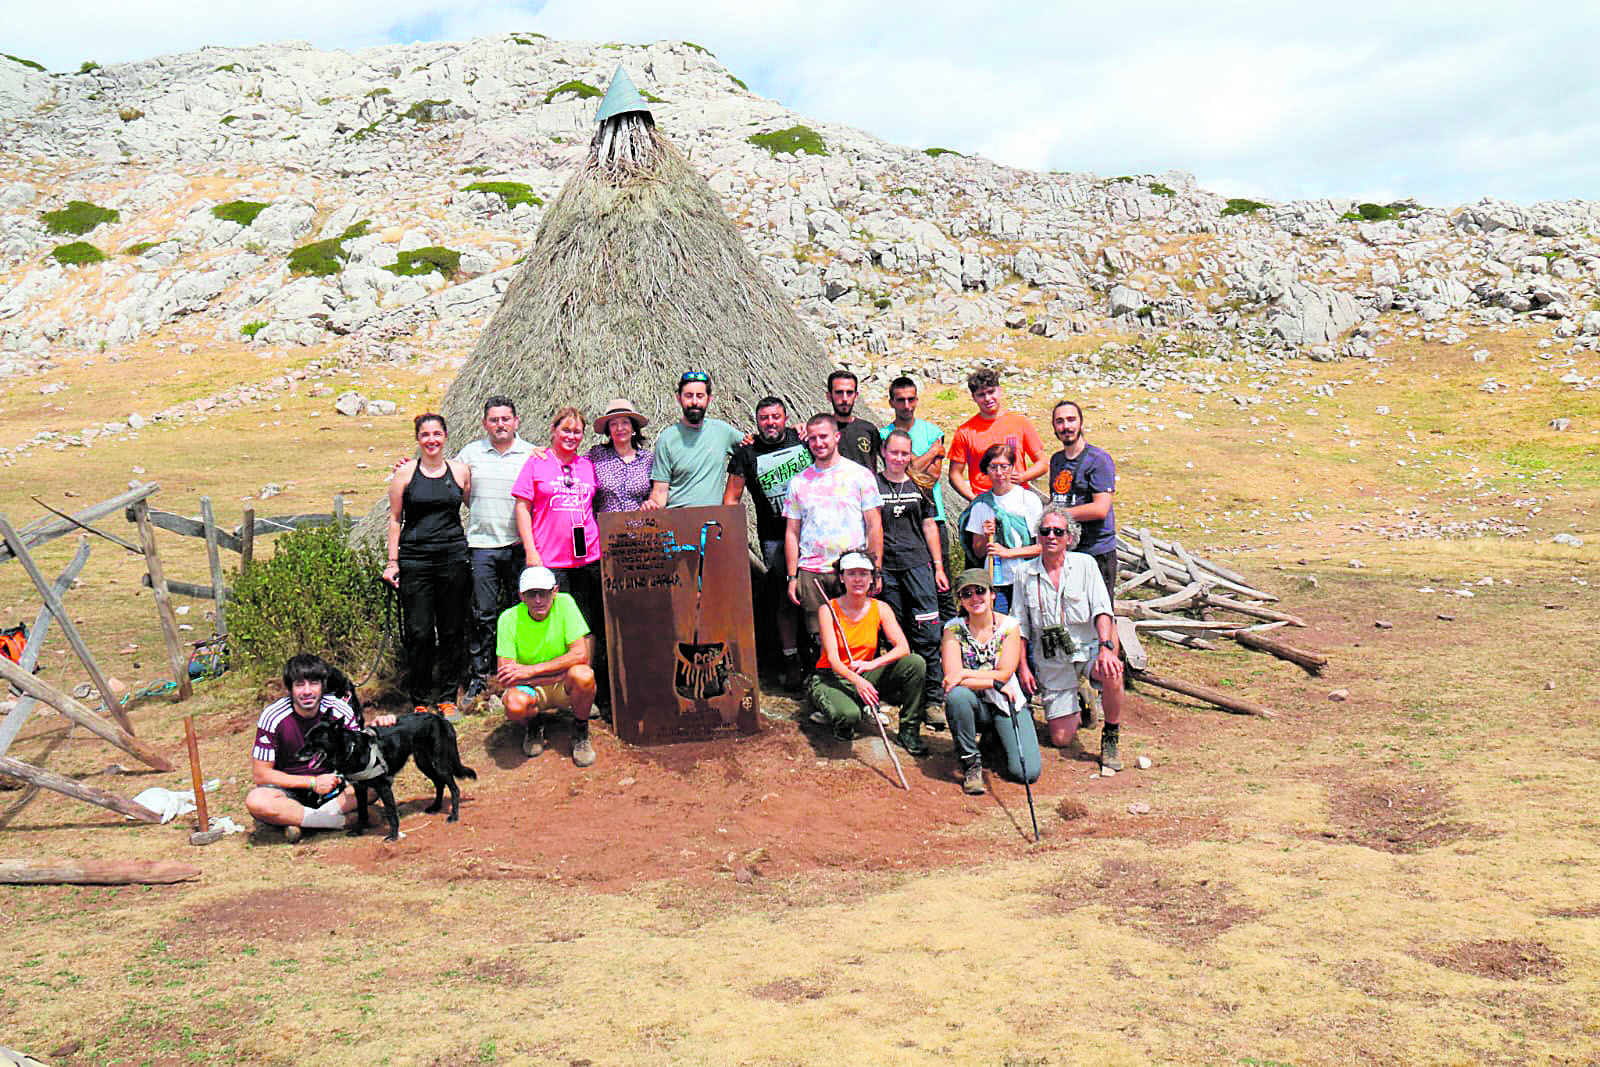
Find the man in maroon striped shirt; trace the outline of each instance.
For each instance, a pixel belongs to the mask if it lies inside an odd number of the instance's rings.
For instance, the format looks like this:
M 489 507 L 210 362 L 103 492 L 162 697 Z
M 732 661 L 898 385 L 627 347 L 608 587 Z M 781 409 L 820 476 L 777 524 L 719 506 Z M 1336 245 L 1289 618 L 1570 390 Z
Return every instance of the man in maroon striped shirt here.
M 302 652 L 287 660 L 282 680 L 290 695 L 267 706 L 259 717 L 252 753 L 252 775 L 255 785 L 245 797 L 246 808 L 259 822 L 284 827 L 286 839 L 293 843 L 302 837 L 302 828 L 343 829 L 346 815 L 358 804 L 353 788 L 329 799 L 342 783 L 339 776 L 323 766 L 323 754 L 303 751 L 306 735 L 318 721 L 329 721 L 354 731 L 362 727 L 348 702 L 324 692 L 331 667 L 320 657 Z M 374 725 L 393 725 L 394 715 L 375 718 Z

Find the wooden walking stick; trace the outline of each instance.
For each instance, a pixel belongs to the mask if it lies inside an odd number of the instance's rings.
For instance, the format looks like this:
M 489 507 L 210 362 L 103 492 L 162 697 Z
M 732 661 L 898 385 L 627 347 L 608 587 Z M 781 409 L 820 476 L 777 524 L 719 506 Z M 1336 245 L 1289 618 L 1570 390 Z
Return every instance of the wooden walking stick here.
M 877 704 L 872 704 L 864 709 L 877 726 L 887 752 L 891 760 L 903 789 L 909 792 L 909 786 L 891 742 L 888 736 L 886 727 L 880 717 Z M 837 635 L 841 643 L 841 648 L 851 670 L 856 670 L 856 662 L 850 650 L 848 642 L 837 614 L 834 610 L 832 600 L 828 599 L 826 603 Z
M 185 716 L 185 730 L 198 823 L 197 829 L 190 835 L 190 844 L 195 845 L 206 845 L 214 842 L 223 836 L 223 831 L 210 829 L 206 798 L 203 788 L 198 751 L 197 737 L 191 716 Z

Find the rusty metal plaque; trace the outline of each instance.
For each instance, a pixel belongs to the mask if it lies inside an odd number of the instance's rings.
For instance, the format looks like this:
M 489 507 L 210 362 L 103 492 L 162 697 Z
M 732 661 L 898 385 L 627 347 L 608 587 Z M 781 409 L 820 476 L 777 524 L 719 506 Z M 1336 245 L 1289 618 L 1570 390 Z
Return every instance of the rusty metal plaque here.
M 615 731 L 626 742 L 642 744 L 705 740 L 759 731 L 759 700 L 751 603 L 750 570 L 744 509 L 736 505 L 599 514 L 602 576 Z

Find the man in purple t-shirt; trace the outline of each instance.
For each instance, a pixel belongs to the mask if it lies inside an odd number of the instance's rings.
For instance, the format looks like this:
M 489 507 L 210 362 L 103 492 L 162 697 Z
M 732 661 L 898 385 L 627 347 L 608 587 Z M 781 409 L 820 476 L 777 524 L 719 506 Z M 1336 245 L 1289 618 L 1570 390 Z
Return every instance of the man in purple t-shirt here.
M 287 660 L 282 679 L 290 695 L 266 706 L 258 721 L 252 753 L 252 775 L 255 786 L 245 796 L 246 809 L 261 823 L 284 827 L 286 839 L 292 843 L 302 838 L 302 828 L 343 829 L 346 815 L 357 807 L 357 798 L 353 788 L 327 799 L 341 784 L 340 776 L 322 766 L 322 754 L 303 752 L 305 737 L 318 721 L 329 721 L 354 731 L 362 727 L 348 702 L 323 692 L 331 669 L 323 658 L 302 652 Z M 374 726 L 393 725 L 394 715 L 375 717 Z
M 1114 508 L 1115 466 L 1113 459 L 1105 450 L 1087 443 L 1083 436 L 1083 418 L 1081 407 L 1074 401 L 1062 400 L 1052 409 L 1052 429 L 1064 447 L 1051 458 L 1049 472 L 1049 503 L 1064 509 L 1083 529 L 1075 550 L 1093 557 L 1109 594 L 1114 596 L 1117 568 Z

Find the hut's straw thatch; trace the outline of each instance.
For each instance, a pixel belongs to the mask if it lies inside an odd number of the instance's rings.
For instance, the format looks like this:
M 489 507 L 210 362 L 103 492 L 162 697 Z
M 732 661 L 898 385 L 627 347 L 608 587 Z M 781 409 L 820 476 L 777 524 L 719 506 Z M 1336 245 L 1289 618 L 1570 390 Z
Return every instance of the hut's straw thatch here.
M 628 395 L 658 428 L 679 418 L 674 389 L 684 370 L 709 370 L 715 387 L 711 415 L 750 426 L 755 402 L 767 394 L 779 395 L 800 418 L 823 406 L 829 365 L 820 344 L 797 319 L 786 297 L 751 255 L 711 189 L 644 113 L 630 112 L 600 123 L 586 161 L 548 210 L 524 266 L 446 395 L 442 412 L 462 432 L 453 443 L 464 444 L 478 425 L 483 399 L 499 392 L 516 400 L 526 436 L 542 442 L 551 414 L 570 403 L 593 418 L 613 396 Z
M 711 415 L 750 428 L 756 401 L 769 394 L 783 398 L 794 422 L 826 408 L 827 358 L 819 343 L 797 319 L 787 298 L 752 256 L 712 190 L 682 155 L 659 134 L 647 112 L 628 112 L 600 122 L 581 170 L 570 179 L 546 214 L 527 259 L 447 393 L 441 408 L 452 430 L 452 450 L 481 436 L 482 403 L 491 395 L 507 395 L 517 403 L 524 438 L 544 444 L 553 412 L 574 405 L 591 421 L 615 395 L 628 396 L 651 420 L 650 437 L 680 417 L 675 388 L 684 370 L 708 370 L 714 382 Z M 358 538 L 381 538 L 388 505 L 384 500 L 360 523 Z

